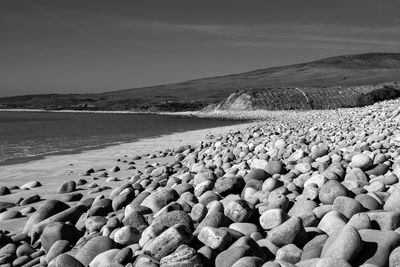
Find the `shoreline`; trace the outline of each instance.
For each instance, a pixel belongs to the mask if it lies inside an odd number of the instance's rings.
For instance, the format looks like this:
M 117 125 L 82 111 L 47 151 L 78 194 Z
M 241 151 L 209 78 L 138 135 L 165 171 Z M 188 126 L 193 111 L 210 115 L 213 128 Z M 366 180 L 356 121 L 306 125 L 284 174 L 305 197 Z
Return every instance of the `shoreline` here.
M 207 141 L 207 137 L 211 135 L 216 136 L 224 135 L 230 132 L 247 128 L 255 124 L 253 123 L 243 123 L 234 125 L 224 126 L 190 131 L 180 132 L 147 138 L 141 138 L 133 142 L 125 143 L 93 150 L 84 151 L 77 154 L 55 155 L 47 156 L 42 159 L 11 165 L 0 165 L 0 184 L 8 186 L 15 185 L 19 187 L 32 181 L 39 181 L 43 186 L 27 190 L 17 190 L 8 195 L 0 196 L 0 202 L 4 201 L 13 202 L 19 198 L 26 198 L 35 194 L 42 196 L 41 201 L 35 203 L 29 206 L 37 208 L 42 204 L 44 200 L 57 199 L 61 196 L 56 193 L 58 187 L 65 181 L 91 178 L 90 183 L 94 183 L 101 187 L 111 188 L 95 193 L 89 193 L 88 189 L 79 192 L 91 197 L 95 197 L 102 194 L 109 194 L 109 190 L 117 185 L 124 183 L 131 177 L 140 171 L 144 171 L 145 167 L 150 164 L 166 162 L 171 163 L 177 159 L 171 156 L 151 158 L 147 156 L 152 154 L 157 155 L 158 152 L 168 149 L 175 149 L 184 145 L 195 145 L 200 141 Z M 26 223 L 27 217 L 21 217 L 16 219 L 0 221 L 0 229 L 11 231 L 19 231 Z M 117 178 L 117 181 L 110 182 L 103 178 L 100 179 L 81 175 L 91 168 L 98 170 L 102 170 L 110 172 L 108 178 Z M 127 168 L 129 161 L 135 156 L 142 156 L 141 160 L 135 160 L 134 169 Z M 115 166 L 119 166 L 121 170 L 115 173 L 108 171 Z M 19 205 L 9 210 L 20 210 Z
M 275 112 L 273 111 L 258 110 L 252 111 L 191 111 L 182 111 L 174 112 L 162 111 L 158 112 L 134 111 L 111 111 L 89 110 L 56 110 L 34 109 L 0 109 L 0 112 L 26 112 L 49 113 L 73 113 L 96 114 L 121 114 L 144 115 L 154 115 L 191 118 L 205 119 L 218 120 L 241 121 L 249 121 L 264 120 L 259 116 L 255 116 L 254 119 L 251 114 L 254 112 L 263 114 L 261 116 L 265 116 L 266 112 Z M 242 113 L 248 114 L 246 117 L 242 118 L 240 114 L 244 114 Z
M 134 141 L 130 142 L 107 146 L 96 149 L 85 150 L 75 153 L 56 155 L 46 155 L 41 159 L 9 165 L 0 165 L 0 181 L 4 182 L 23 177 L 30 176 L 29 172 L 33 171 L 40 176 L 46 173 L 51 173 L 50 169 L 62 166 L 67 167 L 67 166 L 82 167 L 92 165 L 99 165 L 110 164 L 106 161 L 111 161 L 115 163 L 115 158 L 133 157 L 133 156 L 149 154 L 168 148 L 175 148 L 181 145 L 192 145 L 200 141 L 205 141 L 207 135 L 218 135 L 223 134 L 240 129 L 246 128 L 254 124 L 254 122 L 247 122 L 247 123 L 188 131 L 181 132 L 145 138 L 140 138 Z M 45 166 L 41 171 L 40 165 Z M 23 173 L 17 173 L 23 169 Z M 59 164 L 61 160 L 63 163 Z M 11 167 L 12 171 L 8 168 Z
M 7 111 L 3 109 L 3 114 L 22 113 L 35 115 L 36 114 L 46 114 L 54 116 L 52 117 L 64 116 L 61 114 L 71 114 L 65 116 L 91 116 L 92 114 L 95 116 L 116 116 L 120 116 L 132 118 L 144 116 L 156 116 L 156 120 L 183 119 L 188 119 L 192 121 L 193 127 L 188 126 L 175 128 L 167 127 L 162 130 L 156 131 L 152 131 L 145 133 L 126 132 L 127 136 L 126 138 L 110 138 L 102 142 L 90 142 L 79 145 L 54 147 L 54 149 L 31 150 L 31 153 L 22 153 L 13 155 L 3 154 L 0 161 L 0 166 L 7 166 L 25 163 L 42 159 L 49 156 L 60 155 L 78 154 L 87 151 L 100 149 L 127 143 L 135 142 L 143 138 L 152 138 L 159 137 L 166 134 L 170 134 L 199 129 L 204 129 L 229 125 L 241 124 L 245 122 L 231 120 L 223 122 L 218 120 L 209 119 L 210 123 L 196 123 L 198 119 L 205 121 L 208 119 L 196 118 L 190 115 L 186 116 L 170 114 L 152 114 L 120 112 L 109 113 L 107 112 L 98 112 L 94 113 L 84 112 L 55 111 L 37 110 L 15 109 Z

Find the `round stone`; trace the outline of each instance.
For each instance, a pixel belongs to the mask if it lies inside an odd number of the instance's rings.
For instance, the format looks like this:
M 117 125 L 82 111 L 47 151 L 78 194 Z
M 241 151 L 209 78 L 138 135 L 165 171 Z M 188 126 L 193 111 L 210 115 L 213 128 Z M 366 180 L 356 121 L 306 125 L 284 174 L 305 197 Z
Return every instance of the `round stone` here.
M 346 196 L 348 195 L 348 191 L 346 187 L 344 186 L 339 182 L 335 180 L 330 180 L 325 183 L 321 188 L 319 194 L 319 198 L 322 204 L 333 204 L 335 199 L 340 196 Z
M 368 156 L 364 154 L 357 154 L 353 156 L 350 163 L 350 166 L 354 168 L 359 168 L 363 170 L 364 170 L 372 166 L 373 160 Z

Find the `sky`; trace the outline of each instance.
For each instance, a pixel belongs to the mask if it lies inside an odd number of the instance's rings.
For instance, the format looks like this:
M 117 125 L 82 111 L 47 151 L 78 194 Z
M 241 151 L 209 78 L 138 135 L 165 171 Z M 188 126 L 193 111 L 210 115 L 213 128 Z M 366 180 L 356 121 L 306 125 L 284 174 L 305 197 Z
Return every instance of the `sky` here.
M 53 93 L 93 93 L 170 83 L 205 77 L 243 72 L 261 68 L 305 62 L 336 55 L 373 52 L 400 52 L 400 0 L 0 0 L 0 96 Z

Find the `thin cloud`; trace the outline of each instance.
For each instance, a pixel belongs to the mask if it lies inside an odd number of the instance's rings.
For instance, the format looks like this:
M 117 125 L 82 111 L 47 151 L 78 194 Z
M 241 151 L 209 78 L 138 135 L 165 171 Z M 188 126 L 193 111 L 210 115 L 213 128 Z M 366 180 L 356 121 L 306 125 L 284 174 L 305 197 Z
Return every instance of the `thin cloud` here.
M 293 48 L 298 47 L 332 49 L 346 49 L 350 47 L 372 49 L 384 47 L 388 49 L 393 48 L 400 47 L 400 36 L 397 35 L 400 31 L 400 25 L 381 27 L 343 26 L 339 25 L 309 24 L 283 24 L 249 25 L 196 24 L 178 24 L 166 22 L 150 21 L 137 21 L 127 18 L 121 18 L 116 21 L 132 30 L 143 31 L 149 34 L 168 34 L 171 38 L 165 41 L 172 42 L 176 41 L 191 42 L 195 42 L 198 44 L 222 44 L 234 46 L 251 47 L 282 47 Z M 191 34 L 192 39 L 185 39 L 186 34 Z
M 375 27 L 352 26 L 348 25 L 344 26 L 340 25 L 314 24 L 289 24 L 281 23 L 257 25 L 235 25 L 213 24 L 188 24 L 153 21 L 136 20 L 125 17 L 113 17 L 113 22 L 131 29 L 138 30 L 151 30 L 165 32 L 195 32 L 212 35 L 227 36 L 235 37 L 252 35 L 256 34 L 256 36 L 265 36 L 272 32 L 286 31 L 287 32 L 297 32 L 301 33 L 308 32 L 324 32 L 328 31 L 332 33 L 336 33 L 361 34 L 375 32 L 378 34 L 394 34 L 400 31 L 400 25 Z

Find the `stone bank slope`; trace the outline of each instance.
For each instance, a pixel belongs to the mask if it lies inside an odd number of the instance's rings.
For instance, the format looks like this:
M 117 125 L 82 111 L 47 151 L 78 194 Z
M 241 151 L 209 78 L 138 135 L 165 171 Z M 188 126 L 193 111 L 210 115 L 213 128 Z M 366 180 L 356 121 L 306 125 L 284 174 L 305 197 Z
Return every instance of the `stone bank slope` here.
M 379 103 L 369 107 L 337 111 L 286 112 L 270 121 L 246 130 L 212 138 L 193 146 L 185 146 L 159 153 L 158 157 L 175 156 L 173 164 L 155 164 L 146 166 L 143 172 L 138 172 L 109 193 L 93 198 L 88 195 L 75 205 L 49 199 L 30 216 L 23 232 L 15 233 L 1 232 L 0 237 L 0 263 L 6 266 L 215 266 L 286 266 L 400 266 L 400 164 L 400 100 Z M 75 182 L 67 181 L 58 191 L 63 194 L 77 189 Z M 96 179 L 95 170 L 89 170 L 79 181 L 79 187 L 86 188 L 82 180 Z
M 242 111 L 262 109 L 269 110 L 290 110 L 327 109 L 331 109 L 357 107 L 367 106 L 382 101 L 399 98 L 400 96 L 400 82 L 385 83 L 356 86 L 312 87 L 303 87 L 267 88 L 242 89 L 234 93 L 214 107 L 210 106 L 205 109 L 210 110 L 215 110 Z

